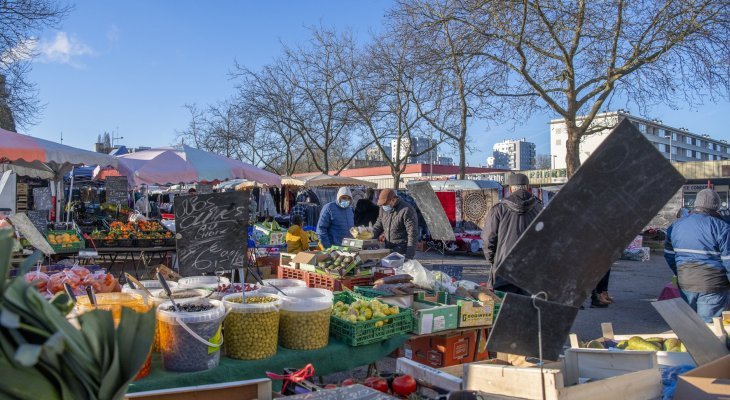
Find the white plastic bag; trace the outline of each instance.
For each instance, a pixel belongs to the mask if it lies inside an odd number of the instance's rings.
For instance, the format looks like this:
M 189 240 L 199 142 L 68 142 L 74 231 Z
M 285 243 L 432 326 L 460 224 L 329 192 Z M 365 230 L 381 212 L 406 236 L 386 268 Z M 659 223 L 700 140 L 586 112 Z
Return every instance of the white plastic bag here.
M 457 288 L 462 287 L 467 290 L 476 290 L 479 286 L 480 285 L 472 281 L 466 280 L 461 280 L 454 282 L 454 284 Z
M 410 274 L 413 278 L 413 283 L 416 285 L 426 289 L 434 289 L 434 281 L 432 272 L 423 267 L 417 260 L 408 260 L 399 268 L 394 272 L 397 274 Z
M 433 271 L 432 275 L 434 282 L 434 289 L 448 292 L 452 294 L 456 291 L 457 288 L 452 281 L 452 278 L 448 275 L 440 271 Z
M 129 217 L 129 222 L 135 223 L 138 222 L 143 221 L 147 221 L 147 218 L 142 214 L 139 211 L 135 210 Z

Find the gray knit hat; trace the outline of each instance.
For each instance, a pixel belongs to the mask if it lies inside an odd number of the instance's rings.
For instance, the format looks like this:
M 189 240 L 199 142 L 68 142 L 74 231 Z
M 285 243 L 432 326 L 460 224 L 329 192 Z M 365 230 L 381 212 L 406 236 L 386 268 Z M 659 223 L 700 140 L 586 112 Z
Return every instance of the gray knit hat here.
M 708 209 L 713 211 L 717 211 L 720 207 L 721 202 L 718 193 L 711 189 L 702 189 L 697 195 L 694 204 L 694 208 L 699 208 Z
M 512 174 L 507 177 L 507 185 L 510 186 L 524 186 L 529 185 L 529 180 L 527 176 L 524 174 L 519 173 L 515 174 Z

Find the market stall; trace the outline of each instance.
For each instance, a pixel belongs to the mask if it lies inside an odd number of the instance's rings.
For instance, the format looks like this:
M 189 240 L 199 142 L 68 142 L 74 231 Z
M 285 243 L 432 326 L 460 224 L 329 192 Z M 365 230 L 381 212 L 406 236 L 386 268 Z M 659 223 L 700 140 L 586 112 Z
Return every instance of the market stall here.
M 9 171 L 22 176 L 36 177 L 51 181 L 50 187 L 54 199 L 53 210 L 56 222 L 62 220 L 63 194 L 63 176 L 75 166 L 84 165 L 96 165 L 117 167 L 118 163 L 117 158 L 105 154 L 88 151 L 42 139 L 0 129 L 0 158 L 3 162 L 0 167 L 4 171 Z

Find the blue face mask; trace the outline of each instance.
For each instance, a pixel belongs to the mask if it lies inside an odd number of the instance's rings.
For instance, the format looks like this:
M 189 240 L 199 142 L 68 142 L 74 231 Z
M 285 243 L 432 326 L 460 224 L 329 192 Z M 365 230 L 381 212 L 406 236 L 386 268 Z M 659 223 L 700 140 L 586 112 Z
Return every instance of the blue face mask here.
M 391 205 L 385 204 L 387 205 L 383 205 L 382 208 L 384 212 L 388 213 L 393 211 L 393 207 Z
M 345 208 L 349 207 L 351 203 L 350 200 L 343 200 L 339 201 L 339 206 L 343 208 Z

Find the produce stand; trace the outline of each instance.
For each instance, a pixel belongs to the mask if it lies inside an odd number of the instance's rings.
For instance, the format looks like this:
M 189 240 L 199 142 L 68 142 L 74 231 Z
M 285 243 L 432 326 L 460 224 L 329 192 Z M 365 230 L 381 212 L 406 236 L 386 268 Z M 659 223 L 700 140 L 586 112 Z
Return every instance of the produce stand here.
M 128 393 L 169 388 L 229 382 L 247 379 L 261 378 L 265 371 L 277 372 L 290 367 L 298 367 L 312 362 L 317 375 L 325 375 L 348 370 L 373 363 L 385 357 L 403 344 L 408 339 L 408 335 L 401 335 L 384 341 L 356 347 L 352 347 L 331 337 L 327 347 L 321 349 L 305 351 L 301 350 L 292 350 L 279 347 L 276 356 L 267 359 L 248 361 L 236 360 L 226 357 L 221 357 L 219 366 L 213 369 L 201 372 L 189 373 L 177 373 L 165 371 L 161 363 L 160 354 L 154 353 L 152 359 L 152 371 L 148 377 L 134 382 L 129 387 Z M 282 382 L 274 382 L 275 391 L 280 386 Z
M 107 271 L 111 272 L 113 268 L 120 256 L 124 259 L 131 259 L 134 267 L 135 275 L 139 280 L 139 266 L 141 261 L 145 265 L 149 264 L 156 256 L 163 264 L 164 260 L 169 257 L 170 253 L 175 253 L 176 249 L 174 246 L 168 246 L 166 247 L 112 247 L 108 248 L 100 247 L 96 249 L 100 258 L 108 257 L 110 261 Z M 119 276 L 125 271 L 121 270 Z

